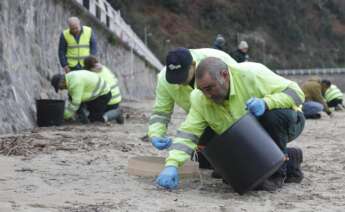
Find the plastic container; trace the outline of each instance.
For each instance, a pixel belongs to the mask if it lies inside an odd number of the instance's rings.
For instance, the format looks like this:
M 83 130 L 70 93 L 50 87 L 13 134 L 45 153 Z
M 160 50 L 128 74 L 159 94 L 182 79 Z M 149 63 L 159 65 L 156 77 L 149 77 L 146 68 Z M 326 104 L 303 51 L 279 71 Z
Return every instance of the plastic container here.
M 272 139 L 255 118 L 251 114 L 247 114 L 239 120 L 221 135 L 214 137 L 203 150 L 203 153 L 208 160 L 212 165 L 233 188 L 237 192 L 241 195 L 248 191 L 252 190 L 279 169 L 284 162 L 284 154 L 275 143 Z
M 61 100 L 39 99 L 41 100 L 36 100 L 37 120 L 37 122 L 38 126 L 42 127 L 53 126 L 59 126 L 63 124 L 64 118 L 64 112 L 65 102 L 66 101 L 62 100 Z

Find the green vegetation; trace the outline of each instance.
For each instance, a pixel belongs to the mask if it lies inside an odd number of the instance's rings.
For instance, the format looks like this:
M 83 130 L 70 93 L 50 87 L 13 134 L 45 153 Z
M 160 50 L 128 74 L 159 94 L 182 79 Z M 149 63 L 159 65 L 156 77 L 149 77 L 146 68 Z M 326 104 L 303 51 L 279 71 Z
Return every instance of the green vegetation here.
M 303 68 L 326 67 L 340 67 L 345 65 L 345 51 L 343 47 L 345 43 L 345 2 L 341 0 L 311 0 L 307 1 L 295 0 L 284 1 L 280 0 L 263 0 L 259 1 L 247 0 L 215 0 L 211 1 L 203 0 L 198 1 L 176 0 L 162 0 L 158 1 L 150 0 L 133 1 L 125 0 L 109 0 L 115 9 L 119 9 L 122 15 L 144 41 L 146 30 L 147 45 L 159 58 L 163 62 L 167 51 L 173 47 L 182 46 L 190 48 L 196 48 L 211 47 L 216 34 L 221 33 L 227 39 L 226 47 L 228 52 L 235 50 L 238 41 L 244 39 L 249 43 L 251 60 L 267 64 L 270 68 Z

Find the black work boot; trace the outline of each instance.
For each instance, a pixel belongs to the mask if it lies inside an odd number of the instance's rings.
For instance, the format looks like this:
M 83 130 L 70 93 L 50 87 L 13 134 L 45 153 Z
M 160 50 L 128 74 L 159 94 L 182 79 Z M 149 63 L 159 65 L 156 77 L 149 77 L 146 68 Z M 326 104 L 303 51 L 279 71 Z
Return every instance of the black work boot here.
M 76 114 L 77 120 L 78 121 L 82 123 L 82 124 L 86 124 L 90 123 L 90 121 L 88 117 L 89 116 L 89 112 L 86 107 L 86 106 L 82 104 Z
M 304 176 L 304 175 L 301 169 L 301 164 L 303 161 L 303 153 L 301 149 L 299 148 L 287 148 L 287 151 L 289 159 L 287 165 L 287 176 L 286 183 L 299 183 L 303 180 Z
M 118 124 L 124 124 L 124 117 L 122 111 L 121 114 L 115 119 Z

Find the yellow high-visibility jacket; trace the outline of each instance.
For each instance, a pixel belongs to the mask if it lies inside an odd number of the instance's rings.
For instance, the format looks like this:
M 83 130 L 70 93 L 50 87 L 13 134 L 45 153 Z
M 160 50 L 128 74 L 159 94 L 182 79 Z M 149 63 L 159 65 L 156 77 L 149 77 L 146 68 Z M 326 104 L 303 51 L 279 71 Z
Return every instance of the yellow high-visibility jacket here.
M 67 44 L 67 50 L 66 54 L 68 66 L 71 67 L 75 67 L 78 63 L 84 66 L 84 59 L 88 56 L 90 55 L 90 42 L 92 34 L 92 30 L 90 27 L 84 26 L 83 25 L 83 29 L 79 39 L 78 43 L 72 34 L 71 34 L 69 29 L 64 29 L 63 34 Z
M 110 88 L 108 84 L 99 76 L 95 73 L 89 71 L 83 70 L 78 71 L 70 72 L 65 75 L 65 76 L 68 93 L 71 98 L 66 107 L 64 113 L 64 119 L 70 119 L 75 113 L 79 108 L 81 103 L 86 102 L 92 101 L 98 97 L 106 94 L 110 92 Z
M 103 65 L 102 68 L 103 69 L 99 72 L 96 72 L 101 78 L 105 80 L 105 81 L 110 87 L 111 92 L 112 96 L 111 100 L 108 103 L 108 105 L 112 105 L 120 103 L 122 99 L 120 91 L 118 84 L 118 80 L 114 74 L 114 73 L 110 71 L 107 67 Z
M 148 134 L 150 138 L 154 136 L 160 137 L 165 135 L 167 130 L 167 126 L 170 120 L 171 115 L 173 112 L 174 105 L 176 104 L 182 108 L 187 114 L 190 107 L 190 94 L 193 89 L 190 85 L 182 85 L 167 83 L 165 75 L 166 71 L 164 66 L 162 71 L 158 75 L 158 80 L 156 90 L 156 94 L 155 103 L 151 117 L 150 117 Z M 237 62 L 226 53 L 222 51 L 214 49 L 208 48 L 204 48 L 202 49 L 191 49 L 189 50 L 197 66 L 200 62 L 202 60 L 208 57 L 216 57 L 228 64 L 237 64 Z
M 169 154 L 166 160 L 166 166 L 181 166 L 190 156 L 197 146 L 199 138 L 207 126 L 208 126 L 218 134 L 221 134 L 248 112 L 245 108 L 246 101 L 253 97 L 262 98 L 265 102 L 268 110 L 288 108 L 300 111 L 304 98 L 304 93 L 296 83 L 277 75 L 262 64 L 250 62 L 245 62 L 229 66 L 230 81 L 229 98 L 224 104 L 217 104 L 208 98 L 198 89 L 193 90 L 191 97 L 191 108 L 186 119 L 181 125 L 170 149 Z
M 327 102 L 329 102 L 336 99 L 343 99 L 343 94 L 339 88 L 335 85 L 332 84 L 325 92 L 325 95 L 324 95 Z

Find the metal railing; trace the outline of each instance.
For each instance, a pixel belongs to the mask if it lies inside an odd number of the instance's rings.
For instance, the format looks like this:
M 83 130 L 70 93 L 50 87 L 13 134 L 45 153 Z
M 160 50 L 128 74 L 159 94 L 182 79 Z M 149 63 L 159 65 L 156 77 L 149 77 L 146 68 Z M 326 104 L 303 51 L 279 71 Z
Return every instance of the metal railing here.
M 84 7 L 101 22 L 106 25 L 107 28 L 111 31 L 125 44 L 143 58 L 154 67 L 160 71 L 163 67 L 163 66 L 157 58 L 148 48 L 125 21 L 123 19 L 121 16 L 120 11 L 116 11 L 106 0 L 74 0 Z
M 275 72 L 280 75 L 288 76 L 301 75 L 328 75 L 341 74 L 345 74 L 345 68 L 329 68 L 325 69 L 294 69 L 280 70 L 276 70 Z

